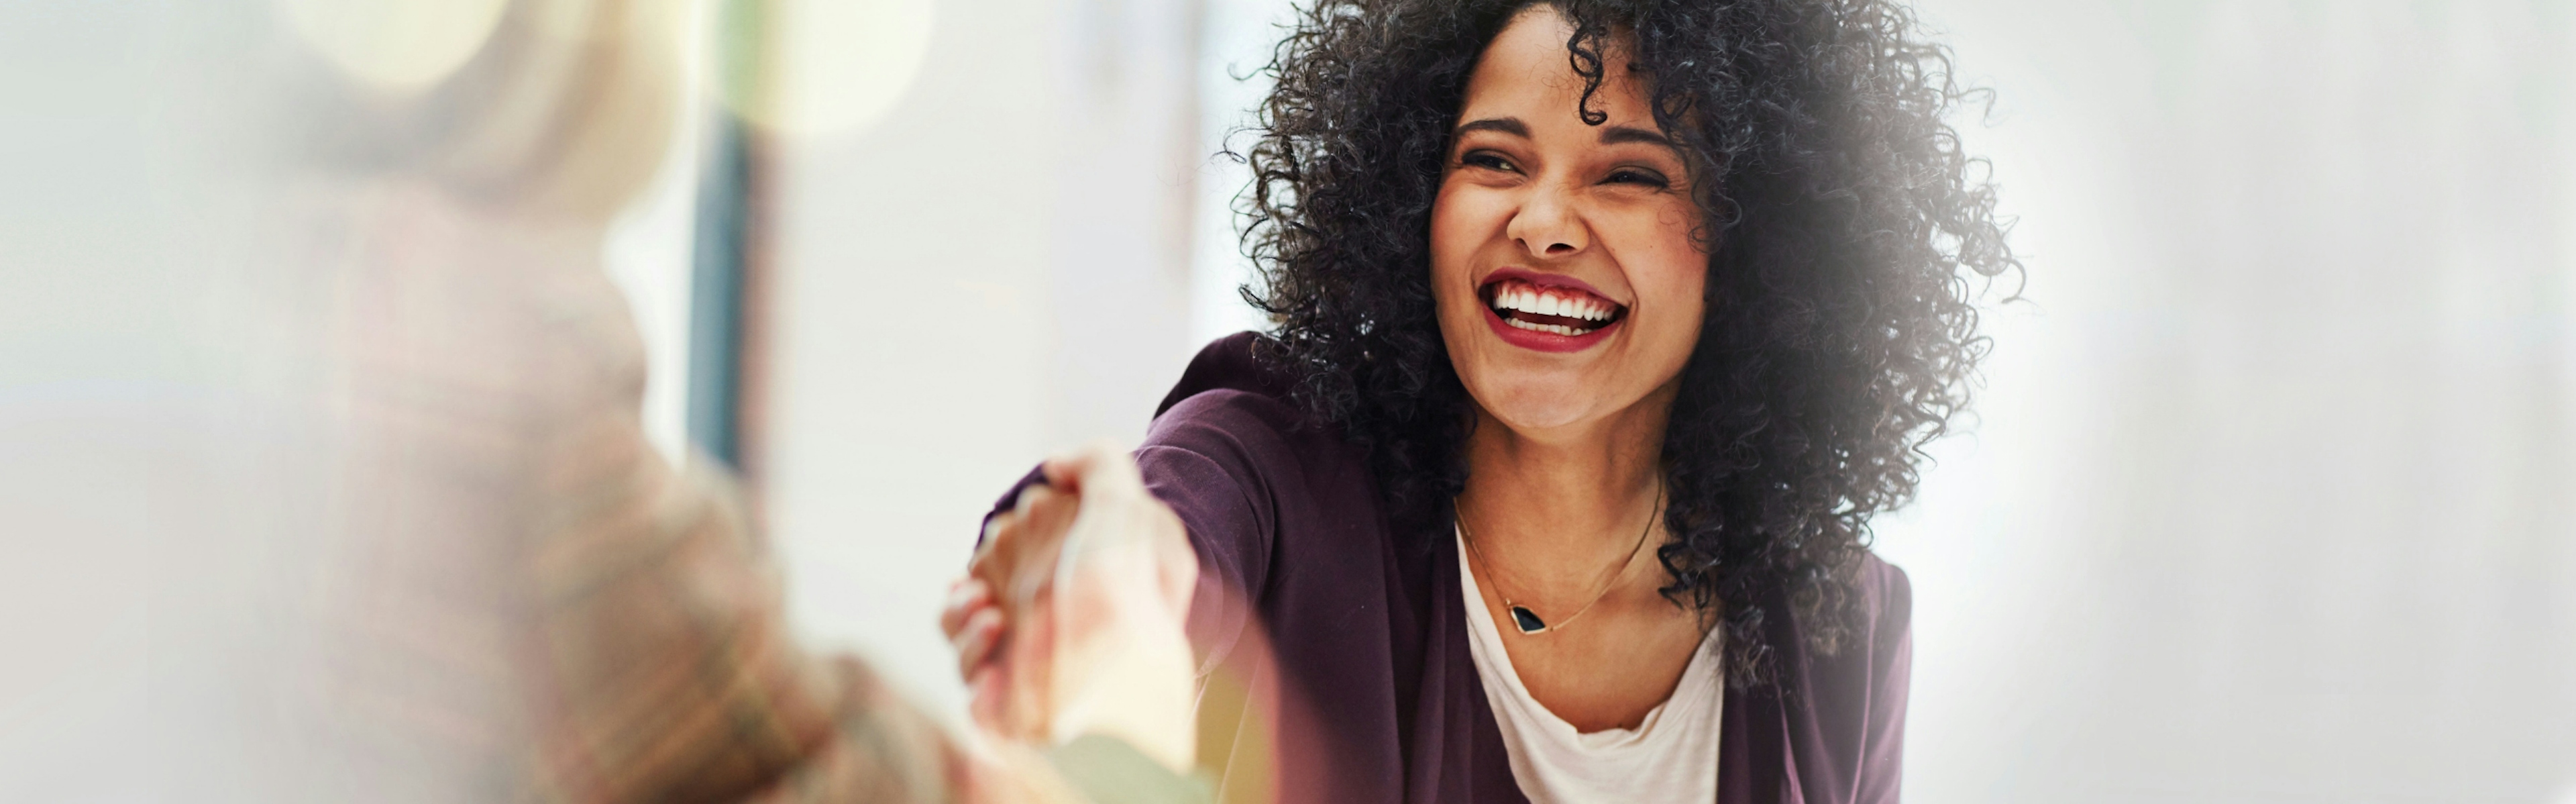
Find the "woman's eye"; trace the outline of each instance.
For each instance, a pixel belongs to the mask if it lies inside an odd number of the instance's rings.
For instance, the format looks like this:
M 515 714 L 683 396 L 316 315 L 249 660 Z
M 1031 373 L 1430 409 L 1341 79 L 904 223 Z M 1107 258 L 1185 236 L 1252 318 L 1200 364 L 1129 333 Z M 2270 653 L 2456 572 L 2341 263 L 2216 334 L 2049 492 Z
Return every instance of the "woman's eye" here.
M 1514 169 L 1510 162 L 1499 155 L 1489 152 L 1478 151 L 1468 153 L 1461 158 L 1461 165 L 1508 172 Z
M 1605 183 L 1615 183 L 1634 184 L 1658 189 L 1668 187 L 1670 183 L 1662 176 L 1651 171 L 1624 169 L 1615 172 L 1605 179 Z

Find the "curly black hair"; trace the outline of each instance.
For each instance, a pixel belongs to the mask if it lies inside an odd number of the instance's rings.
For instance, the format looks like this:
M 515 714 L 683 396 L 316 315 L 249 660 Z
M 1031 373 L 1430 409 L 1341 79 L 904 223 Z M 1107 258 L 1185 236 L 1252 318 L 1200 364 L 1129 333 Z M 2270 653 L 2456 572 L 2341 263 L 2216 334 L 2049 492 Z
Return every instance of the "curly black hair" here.
M 1242 294 L 1276 323 L 1266 356 L 1298 379 L 1296 398 L 1367 451 L 1392 517 L 1406 531 L 1434 532 L 1464 484 L 1465 396 L 1438 331 L 1430 273 L 1429 218 L 1467 81 L 1485 47 L 1521 9 L 1551 5 L 1575 25 L 1567 56 L 1588 85 L 1576 112 L 1595 126 L 1604 118 L 1589 105 L 1603 78 L 1605 47 L 1623 45 L 1648 88 L 1654 120 L 1694 164 L 1693 197 L 1704 218 L 1696 235 L 1710 245 L 1704 326 L 1682 379 L 1663 447 L 1673 542 L 1659 549 L 1668 598 L 1723 617 L 1730 683 L 1750 685 L 1775 671 L 1764 600 L 1786 601 L 1818 653 L 1838 653 L 1858 611 L 1851 572 L 1867 546 L 1869 517 L 1907 502 L 1916 487 L 1922 450 L 1968 402 L 1968 378 L 1988 344 L 1977 332 L 1970 275 L 2018 272 L 1982 161 L 1967 156 L 1944 116 L 1981 95 L 1954 82 L 1947 49 L 1922 37 L 1907 6 L 1882 0 L 1315 0 L 1280 45 L 1267 71 L 1276 80 L 1244 153 L 1255 179 L 1243 202 L 1245 248 L 1261 274 Z

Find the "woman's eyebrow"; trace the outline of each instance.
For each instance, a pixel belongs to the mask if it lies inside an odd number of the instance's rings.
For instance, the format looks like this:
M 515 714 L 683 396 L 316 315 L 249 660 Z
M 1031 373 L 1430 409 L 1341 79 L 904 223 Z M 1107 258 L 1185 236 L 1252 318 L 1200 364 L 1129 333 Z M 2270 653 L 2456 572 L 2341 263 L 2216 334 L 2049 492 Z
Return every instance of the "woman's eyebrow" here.
M 1460 124 L 1453 131 L 1453 138 L 1475 131 L 1494 131 L 1513 135 L 1526 139 L 1531 137 L 1530 129 L 1524 122 L 1515 117 L 1503 117 L 1480 119 Z
M 1669 139 L 1657 132 L 1647 129 L 1623 126 L 1612 126 L 1604 129 L 1600 136 L 1600 144 L 1609 145 L 1636 142 L 1671 147 Z

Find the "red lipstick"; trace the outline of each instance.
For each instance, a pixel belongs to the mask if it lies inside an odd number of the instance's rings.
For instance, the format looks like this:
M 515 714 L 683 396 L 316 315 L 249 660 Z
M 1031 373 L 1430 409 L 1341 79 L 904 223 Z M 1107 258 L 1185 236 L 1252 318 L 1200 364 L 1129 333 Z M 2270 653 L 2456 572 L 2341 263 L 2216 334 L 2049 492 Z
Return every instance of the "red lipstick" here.
M 1506 268 L 1488 275 L 1477 290 L 1487 325 L 1506 343 L 1536 351 L 1562 353 L 1581 351 L 1603 341 L 1623 322 L 1628 309 L 1581 280 L 1558 274 L 1547 274 L 1520 268 Z

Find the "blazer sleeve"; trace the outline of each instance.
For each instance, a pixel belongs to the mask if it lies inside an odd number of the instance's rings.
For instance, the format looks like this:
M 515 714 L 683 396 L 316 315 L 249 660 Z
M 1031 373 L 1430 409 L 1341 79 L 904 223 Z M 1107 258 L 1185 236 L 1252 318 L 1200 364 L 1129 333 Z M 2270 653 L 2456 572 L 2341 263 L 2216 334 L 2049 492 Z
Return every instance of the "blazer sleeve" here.
M 1184 524 L 1201 567 L 1186 627 L 1191 640 L 1203 655 L 1202 674 L 1228 659 L 1255 618 L 1253 604 L 1267 583 L 1278 524 L 1279 501 L 1273 480 L 1296 470 L 1294 454 L 1283 435 L 1294 413 L 1279 401 L 1257 393 L 1222 389 L 1202 392 L 1177 402 L 1158 417 L 1135 456 L 1148 491 L 1173 509 Z M 1022 490 L 1043 480 L 1033 470 L 998 501 L 986 520 L 1011 508 Z

